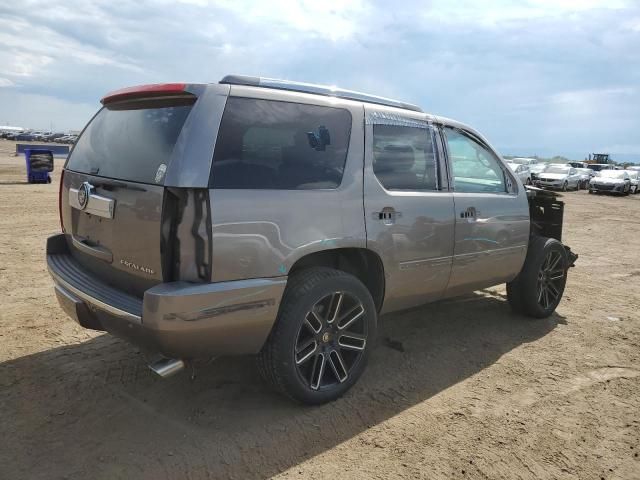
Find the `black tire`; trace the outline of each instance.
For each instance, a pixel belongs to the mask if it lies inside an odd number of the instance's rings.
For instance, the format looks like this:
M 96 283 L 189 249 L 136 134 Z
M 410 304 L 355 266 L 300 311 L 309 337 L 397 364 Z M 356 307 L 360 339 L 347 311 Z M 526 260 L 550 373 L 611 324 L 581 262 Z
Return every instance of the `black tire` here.
M 514 311 L 535 318 L 546 318 L 554 312 L 562 297 L 566 283 L 567 273 L 567 257 L 566 250 L 560 242 L 551 238 L 535 236 L 531 238 L 523 269 L 513 281 L 507 284 L 507 292 L 509 303 Z
M 375 338 L 377 323 L 377 313 L 370 291 L 355 277 L 342 271 L 321 267 L 317 267 L 304 270 L 290 277 L 282 301 L 277 320 L 258 358 L 258 369 L 265 380 L 273 387 L 285 395 L 302 403 L 312 405 L 325 403 L 337 399 L 354 385 L 364 370 Z M 348 314 L 352 309 L 357 320 L 350 320 Z M 342 318 L 346 318 L 342 328 L 340 326 Z
M 594 192 L 593 190 L 589 189 L 588 193 L 591 194 L 595 193 Z
M 566 180 L 563 184 L 562 189 L 563 192 L 566 192 L 568 189 L 568 183 Z

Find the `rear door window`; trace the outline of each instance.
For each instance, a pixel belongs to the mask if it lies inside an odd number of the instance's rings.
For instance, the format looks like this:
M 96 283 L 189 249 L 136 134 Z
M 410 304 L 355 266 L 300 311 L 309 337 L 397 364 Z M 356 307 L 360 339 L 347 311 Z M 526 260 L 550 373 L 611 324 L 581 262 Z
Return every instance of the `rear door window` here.
M 210 180 L 210 187 L 221 189 L 335 189 L 341 184 L 347 154 L 351 128 L 351 115 L 347 110 L 336 108 L 257 99 L 229 97 L 218 133 Z
M 434 145 L 431 127 L 427 128 L 419 128 L 390 125 L 373 125 L 373 168 L 376 176 L 386 190 L 398 190 L 429 191 L 438 189 L 437 176 L 437 168 Z
M 164 175 L 180 132 L 192 107 L 193 100 L 174 101 L 169 105 L 152 102 L 132 103 L 127 106 L 105 107 L 96 115 L 86 128 L 75 145 L 67 165 L 68 169 L 82 173 L 143 183 L 163 184 Z

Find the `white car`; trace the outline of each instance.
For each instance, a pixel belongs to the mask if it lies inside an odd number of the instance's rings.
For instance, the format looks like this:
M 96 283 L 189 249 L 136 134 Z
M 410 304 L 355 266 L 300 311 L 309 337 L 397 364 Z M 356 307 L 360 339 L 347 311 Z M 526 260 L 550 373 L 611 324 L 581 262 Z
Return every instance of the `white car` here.
M 528 165 L 524 164 L 513 163 L 509 161 L 507 164 L 511 169 L 521 180 L 524 185 L 531 185 L 532 182 L 531 177 L 531 173 Z
M 532 180 L 535 184 L 535 182 L 540 174 L 541 173 L 545 170 L 548 165 L 549 164 L 543 163 L 537 163 L 529 166 L 529 168 Z
M 572 188 L 578 190 L 580 183 L 580 176 L 575 168 L 569 166 L 556 164 L 550 164 L 542 173 L 538 174 L 535 185 L 543 188 L 558 189 L 565 191 Z
M 576 168 L 577 171 L 580 176 L 580 188 L 584 189 L 588 189 L 589 185 L 589 183 L 592 177 L 595 176 L 595 172 L 592 170 L 588 168 Z
M 596 176 L 591 179 L 589 186 L 589 193 L 598 193 L 602 192 L 609 193 L 615 193 L 624 195 L 628 195 L 631 190 L 631 181 L 628 172 L 624 170 L 601 170 Z
M 635 194 L 639 193 L 640 181 L 640 171 L 633 169 L 635 170 L 625 170 L 628 174 L 631 184 L 631 193 Z

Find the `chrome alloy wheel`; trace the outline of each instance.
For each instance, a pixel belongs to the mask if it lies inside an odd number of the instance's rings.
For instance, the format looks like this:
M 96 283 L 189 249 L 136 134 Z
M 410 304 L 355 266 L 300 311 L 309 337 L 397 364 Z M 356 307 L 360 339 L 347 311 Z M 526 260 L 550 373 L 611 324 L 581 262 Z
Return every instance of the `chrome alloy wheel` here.
M 317 301 L 306 315 L 296 338 L 294 353 L 295 362 L 298 373 L 308 387 L 314 390 L 323 390 L 345 381 L 349 378 L 350 373 L 361 359 L 366 347 L 368 331 L 365 319 L 365 308 L 358 299 L 346 292 L 334 292 Z
M 539 305 L 545 310 L 558 301 L 563 289 L 564 278 L 566 274 L 561 253 L 557 251 L 551 250 L 546 256 L 538 273 L 537 286 L 537 300 Z

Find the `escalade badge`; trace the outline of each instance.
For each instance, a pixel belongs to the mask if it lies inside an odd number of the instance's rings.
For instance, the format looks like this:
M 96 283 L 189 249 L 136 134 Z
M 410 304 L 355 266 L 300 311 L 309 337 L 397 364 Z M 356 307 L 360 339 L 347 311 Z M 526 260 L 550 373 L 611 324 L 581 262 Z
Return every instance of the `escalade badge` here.
M 81 209 L 84 210 L 88 203 L 91 192 L 94 187 L 88 182 L 83 182 L 78 190 L 77 197 L 78 203 Z

